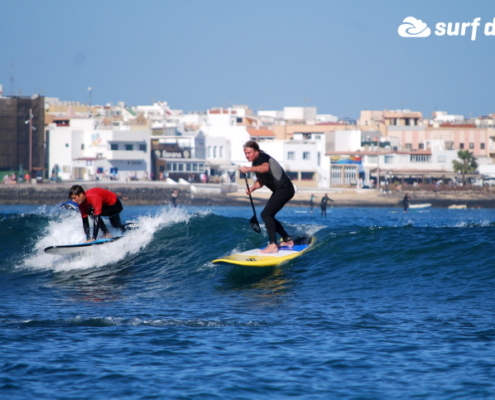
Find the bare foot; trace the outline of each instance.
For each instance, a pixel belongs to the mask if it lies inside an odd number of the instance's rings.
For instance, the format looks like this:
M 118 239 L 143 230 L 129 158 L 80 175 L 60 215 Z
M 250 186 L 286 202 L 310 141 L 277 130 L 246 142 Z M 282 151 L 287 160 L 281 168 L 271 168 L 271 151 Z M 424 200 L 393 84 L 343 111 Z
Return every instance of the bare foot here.
M 292 247 L 294 246 L 294 242 L 291 240 L 287 242 L 281 242 L 280 245 L 282 247 Z
M 278 246 L 275 244 L 269 244 L 266 248 L 260 251 L 262 253 L 278 253 Z
M 107 233 L 107 235 L 106 233 L 104 237 L 108 239 L 112 238 L 112 235 L 109 233 Z

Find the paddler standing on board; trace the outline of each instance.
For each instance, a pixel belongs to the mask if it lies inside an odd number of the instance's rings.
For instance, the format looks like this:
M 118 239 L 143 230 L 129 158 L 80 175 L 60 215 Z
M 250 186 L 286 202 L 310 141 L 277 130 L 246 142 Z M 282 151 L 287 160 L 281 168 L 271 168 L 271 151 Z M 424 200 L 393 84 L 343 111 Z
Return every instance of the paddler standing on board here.
M 294 187 L 290 179 L 277 161 L 260 149 L 258 143 L 254 141 L 248 141 L 243 146 L 246 159 L 252 163 L 252 167 L 243 166 L 239 168 L 242 173 L 254 172 L 256 175 L 256 182 L 250 187 L 246 189 L 247 195 L 262 187 L 266 186 L 273 192 L 261 214 L 267 230 L 269 238 L 269 245 L 260 252 L 265 253 L 277 253 L 279 250 L 279 246 L 286 246 L 290 247 L 294 246 L 291 236 L 287 233 L 282 225 L 275 217 L 275 216 L 294 195 L 295 191 Z M 277 232 L 282 238 L 283 242 L 277 244 Z

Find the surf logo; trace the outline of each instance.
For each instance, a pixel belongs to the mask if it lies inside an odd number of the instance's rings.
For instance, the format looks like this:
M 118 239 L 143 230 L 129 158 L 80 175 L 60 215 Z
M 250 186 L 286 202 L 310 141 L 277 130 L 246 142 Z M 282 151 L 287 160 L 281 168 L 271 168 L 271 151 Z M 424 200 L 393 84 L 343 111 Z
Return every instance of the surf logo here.
M 470 22 L 439 22 L 435 24 L 433 34 L 436 36 L 470 36 L 471 41 L 475 41 L 478 33 L 478 28 L 483 29 L 484 36 L 495 36 L 495 18 L 490 22 L 485 23 L 483 27 L 481 27 L 481 17 L 476 17 Z M 432 29 L 430 29 L 426 23 L 414 17 L 410 16 L 403 20 L 402 24 L 398 27 L 398 33 L 401 37 L 410 38 L 424 38 L 429 37 L 432 33 Z
M 398 27 L 398 32 L 400 36 L 409 38 L 413 37 L 420 38 L 424 38 L 430 36 L 431 30 L 424 21 L 419 20 L 411 16 L 404 19 L 402 24 Z

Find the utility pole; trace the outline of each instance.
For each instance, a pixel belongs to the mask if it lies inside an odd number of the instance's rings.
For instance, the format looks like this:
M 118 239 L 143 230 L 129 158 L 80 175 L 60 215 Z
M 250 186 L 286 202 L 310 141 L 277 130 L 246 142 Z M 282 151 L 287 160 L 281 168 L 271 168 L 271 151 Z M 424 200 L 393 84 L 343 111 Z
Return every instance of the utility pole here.
M 32 142 L 33 122 L 33 118 L 32 109 L 29 109 L 29 175 L 31 179 L 32 169 Z

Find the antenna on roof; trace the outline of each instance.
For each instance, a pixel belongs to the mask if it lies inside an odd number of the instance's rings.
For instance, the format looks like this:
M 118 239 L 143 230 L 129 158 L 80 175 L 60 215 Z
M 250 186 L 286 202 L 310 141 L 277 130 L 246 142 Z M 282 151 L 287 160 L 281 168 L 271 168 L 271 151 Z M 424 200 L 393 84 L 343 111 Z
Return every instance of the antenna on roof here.
M 11 67 L 10 82 L 10 95 L 12 96 L 14 95 L 14 91 L 15 73 L 15 64 L 13 63 L 11 63 Z

